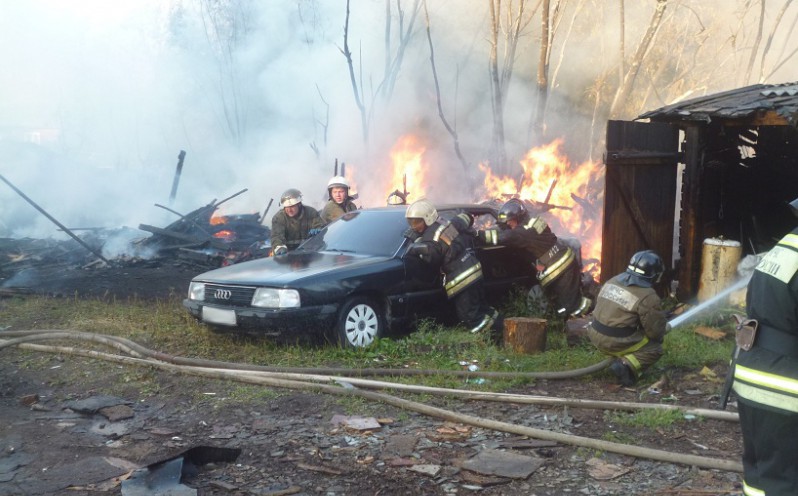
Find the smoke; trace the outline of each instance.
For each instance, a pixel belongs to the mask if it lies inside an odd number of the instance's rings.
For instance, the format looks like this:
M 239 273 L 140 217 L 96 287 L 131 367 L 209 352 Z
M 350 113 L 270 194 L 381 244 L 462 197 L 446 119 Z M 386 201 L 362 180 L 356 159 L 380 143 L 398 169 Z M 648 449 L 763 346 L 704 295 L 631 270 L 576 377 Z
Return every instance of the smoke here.
M 176 215 L 154 206 L 157 202 L 184 213 L 247 188 L 247 192 L 224 204 L 222 213 L 262 212 L 270 200 L 292 186 L 302 190 L 307 204 L 322 207 L 335 160 L 346 162 L 364 206 L 384 205 L 387 194 L 402 184 L 388 184 L 391 173 L 390 148 L 406 133 L 424 136 L 430 170 L 428 196 L 435 201 L 466 201 L 474 199 L 473 183 L 482 179 L 476 164 L 490 160 L 492 113 L 487 66 L 490 35 L 488 5 L 482 0 L 437 0 L 428 4 L 444 114 L 457 133 L 466 167 L 454 153 L 454 141 L 439 118 L 422 10 L 415 19 L 394 81 L 386 84 L 385 1 L 352 1 L 348 32 L 353 72 L 368 124 L 368 141 L 364 140 L 361 111 L 356 104 L 349 67 L 344 56 L 345 3 L 314 0 L 247 1 L 161 0 L 79 1 L 33 0 L 3 3 L 0 9 L 0 56 L 6 68 L 0 75 L 0 173 L 67 227 L 136 227 L 141 223 L 166 226 Z M 600 158 L 604 121 L 595 122 L 593 103 L 597 94 L 605 108 L 617 82 L 618 12 L 586 2 L 575 2 L 562 12 L 551 58 L 546 140 L 561 137 L 574 162 Z M 530 130 L 537 97 L 535 85 L 539 23 L 538 15 L 523 27 L 505 107 L 506 153 L 514 163 L 543 138 Z M 693 38 L 672 38 L 665 27 L 658 33 L 659 51 L 674 53 L 673 74 L 690 54 L 683 52 L 685 45 L 717 66 L 731 67 L 742 55 L 733 52 L 727 61 L 712 56 L 707 47 L 722 48 L 728 37 L 719 18 L 720 2 L 675 2 L 668 11 Z M 55 226 L 9 188 L 0 183 L 0 236 L 63 236 Z M 680 75 L 690 88 L 667 83 L 640 105 L 639 114 L 689 89 L 706 93 L 740 85 L 735 79 Z M 652 13 L 649 3 L 627 2 L 625 37 L 627 56 L 642 36 Z M 400 20 L 393 2 L 390 51 L 394 62 L 399 48 Z M 187 152 L 175 201 L 168 202 L 179 151 Z M 787 64 L 771 78 L 774 83 L 796 78 L 796 64 Z M 406 0 L 402 28 L 408 30 L 413 2 Z

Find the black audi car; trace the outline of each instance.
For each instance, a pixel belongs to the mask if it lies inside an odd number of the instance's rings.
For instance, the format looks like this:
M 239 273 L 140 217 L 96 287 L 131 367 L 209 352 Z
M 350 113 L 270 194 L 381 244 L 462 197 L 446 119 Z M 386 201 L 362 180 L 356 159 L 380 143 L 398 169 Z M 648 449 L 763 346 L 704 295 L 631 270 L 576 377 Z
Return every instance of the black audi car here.
M 393 206 L 359 210 L 348 213 L 329 225 L 294 251 L 282 256 L 255 260 L 210 271 L 197 276 L 192 281 L 184 304 L 194 317 L 219 331 L 246 331 L 291 342 L 321 336 L 346 346 L 359 347 L 367 346 L 377 338 L 407 331 L 416 319 L 432 317 L 453 324 L 454 310 L 443 291 L 441 275 L 417 257 L 404 255 L 410 242 L 402 235 L 408 227 L 405 217 L 406 206 Z M 522 254 L 501 246 L 478 248 L 478 257 L 482 264 L 488 298 L 494 305 L 507 295 L 513 286 L 529 286 L 536 281 L 531 265 Z M 438 210 L 441 217 L 451 217 L 459 211 L 467 211 L 475 217 L 475 224 L 482 228 L 495 224 L 497 212 L 492 206 L 469 204 L 440 206 Z

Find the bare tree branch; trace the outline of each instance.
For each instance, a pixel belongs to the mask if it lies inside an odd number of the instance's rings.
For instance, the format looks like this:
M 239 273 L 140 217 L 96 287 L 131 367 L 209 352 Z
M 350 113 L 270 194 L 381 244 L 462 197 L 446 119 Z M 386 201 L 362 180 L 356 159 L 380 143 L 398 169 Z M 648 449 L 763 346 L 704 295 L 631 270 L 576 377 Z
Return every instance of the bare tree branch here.
M 435 62 L 433 41 L 432 43 L 429 15 L 427 7 L 426 0 L 424 0 L 423 5 L 425 16 L 427 37 L 430 51 L 430 60 L 435 86 L 438 114 L 444 126 L 453 139 L 454 149 L 463 169 L 464 176 L 469 185 L 470 190 L 471 183 L 468 164 L 464 157 L 460 148 L 458 134 L 456 130 L 456 122 L 454 126 L 450 125 L 445 116 L 442 106 L 439 82 Z
M 358 84 L 355 75 L 352 58 L 348 43 L 348 36 L 350 12 L 350 0 L 346 1 L 346 13 L 344 31 L 344 46 L 341 51 L 345 57 L 348 65 L 349 73 L 354 97 L 361 116 L 362 135 L 365 144 L 368 144 L 369 138 L 368 122 L 365 105 L 363 103 L 358 88 Z

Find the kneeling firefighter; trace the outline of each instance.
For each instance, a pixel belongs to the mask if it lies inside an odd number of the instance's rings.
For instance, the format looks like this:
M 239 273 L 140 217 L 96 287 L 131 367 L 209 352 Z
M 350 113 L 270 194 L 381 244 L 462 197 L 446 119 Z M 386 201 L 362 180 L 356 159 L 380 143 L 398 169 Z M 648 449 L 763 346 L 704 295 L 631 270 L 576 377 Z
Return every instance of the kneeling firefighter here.
M 408 255 L 417 256 L 444 274 L 444 288 L 448 298 L 453 300 L 458 319 L 462 322 L 474 333 L 490 329 L 498 316 L 498 312 L 485 303 L 482 267 L 476 256 L 474 247 L 475 237 L 469 232 L 474 219 L 467 213 L 461 213 L 450 220 L 440 218 L 434 206 L 427 200 L 422 199 L 411 204 L 406 211 L 406 217 L 410 227 L 404 235 L 413 241 L 407 252 Z
M 664 265 L 660 256 L 652 250 L 639 251 L 633 255 L 625 272 L 617 275 L 605 283 L 599 292 L 595 308 L 592 313 L 593 319 L 587 330 L 588 337 L 594 346 L 603 353 L 618 358 L 609 366 L 623 386 L 630 386 L 634 384 L 642 372 L 656 362 L 663 354 L 663 339 L 669 328 L 661 307 L 661 300 L 654 287 L 660 280 L 664 271 Z

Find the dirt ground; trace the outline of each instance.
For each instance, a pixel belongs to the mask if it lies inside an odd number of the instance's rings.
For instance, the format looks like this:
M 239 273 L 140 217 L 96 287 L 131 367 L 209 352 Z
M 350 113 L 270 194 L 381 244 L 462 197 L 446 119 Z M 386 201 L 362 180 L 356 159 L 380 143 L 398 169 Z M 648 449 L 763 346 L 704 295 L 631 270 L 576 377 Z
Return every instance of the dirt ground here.
M 741 494 L 739 473 L 633 457 L 603 450 L 541 440 L 423 415 L 380 403 L 309 392 L 264 389 L 263 393 L 242 395 L 240 384 L 119 365 L 103 361 L 7 348 L 0 351 L 0 496 L 21 494 L 108 495 L 168 494 L 152 484 L 172 480 L 171 494 L 228 495 L 441 495 L 462 494 L 499 495 L 710 495 Z M 656 430 L 619 423 L 615 413 L 594 409 L 460 400 L 426 397 L 425 402 L 451 411 L 527 427 L 691 455 L 739 461 L 742 447 L 738 423 L 693 417 Z M 619 388 L 605 371 L 583 379 L 536 381 L 511 392 L 558 397 L 616 401 L 666 403 L 712 409 L 717 408 L 718 381 L 693 370 L 670 370 L 654 389 L 649 381 L 634 388 Z M 194 271 L 178 266 L 98 270 L 59 279 L 56 292 L 48 281 L 26 287 L 30 292 L 82 297 L 151 298 L 183 293 Z M 133 386 L 137 373 L 156 376 L 158 390 L 142 391 Z M 0 297 L 0 330 L 3 326 L 3 301 Z M 714 370 L 721 378 L 726 370 Z

